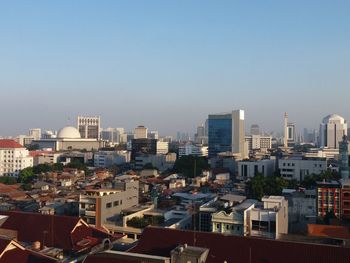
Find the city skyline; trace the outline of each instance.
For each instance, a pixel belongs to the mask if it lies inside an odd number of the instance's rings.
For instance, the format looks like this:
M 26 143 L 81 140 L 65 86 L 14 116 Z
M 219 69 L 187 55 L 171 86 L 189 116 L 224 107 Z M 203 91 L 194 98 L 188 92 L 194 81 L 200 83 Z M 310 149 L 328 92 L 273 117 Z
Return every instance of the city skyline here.
M 66 122 L 62 122 L 62 126 L 60 121 L 56 119 L 55 125 L 51 126 L 48 126 L 44 124 L 40 124 L 36 126 L 30 126 L 26 127 L 22 126 L 16 132 L 2 133 L 6 129 L 0 128 L 0 137 L 11 137 L 19 135 L 27 134 L 30 129 L 40 128 L 42 132 L 47 131 L 55 131 L 57 132 L 61 129 L 67 126 L 77 127 L 76 119 L 80 116 L 96 116 L 101 117 L 101 130 L 105 130 L 109 128 L 125 128 L 125 132 L 133 132 L 135 128 L 141 125 L 144 126 L 150 130 L 157 130 L 161 136 L 166 136 L 168 135 L 176 137 L 178 132 L 190 134 L 191 138 L 195 135 L 197 127 L 204 124 L 208 116 L 201 121 L 196 122 L 192 122 L 192 126 L 186 130 L 177 129 L 179 130 L 172 130 L 170 129 L 166 131 L 157 127 L 150 126 L 145 123 L 138 123 L 133 126 L 129 124 L 125 125 L 115 125 L 114 126 L 112 122 L 111 125 L 105 124 L 104 117 L 96 114 L 87 115 L 89 114 L 80 114 L 76 116 L 72 116 L 72 118 L 67 118 Z M 274 133 L 275 135 L 279 134 L 281 137 L 284 134 L 283 117 L 279 116 L 280 117 L 276 126 L 278 129 L 273 129 L 264 123 L 259 123 L 249 119 L 245 119 L 245 133 L 250 134 L 251 125 L 259 125 L 260 130 L 261 134 L 268 133 L 266 134 Z M 300 126 L 298 120 L 292 119 L 293 123 L 297 126 L 295 131 L 297 135 L 302 135 L 305 128 L 310 132 L 316 131 L 319 132 L 320 126 L 324 117 L 337 113 L 329 113 L 320 118 L 319 123 L 315 122 L 316 123 L 314 127 L 310 126 Z M 230 111 L 220 112 L 207 114 L 221 114 L 230 113 Z M 8 130 L 12 130 L 10 126 Z M 348 120 L 344 117 L 345 121 Z M 340 113 L 339 115 L 343 117 Z M 247 111 L 243 109 L 245 112 Z
M 0 89 L 3 99 L 0 105 L 0 111 L 8 113 L 0 116 L 1 127 L 0 132 L 3 136 L 24 133 L 28 128 L 35 127 L 58 129 L 72 123 L 77 115 L 103 115 L 102 127 L 119 126 L 129 129 L 143 124 L 152 129 L 157 128 L 163 134 L 174 134 L 177 130 L 191 132 L 212 113 L 224 112 L 239 108 L 245 109 L 248 125 L 257 123 L 266 131 L 282 131 L 283 112 L 287 112 L 298 127 L 317 128 L 322 118 L 331 113 L 336 113 L 350 120 L 350 113 L 347 107 L 347 97 L 350 80 L 346 69 L 350 67 L 350 18 L 348 14 L 350 3 L 346 1 L 320 1 L 266 2 L 223 1 L 219 4 L 208 1 L 184 1 L 169 3 L 158 1 L 132 3 L 125 1 L 105 1 L 101 2 L 79 1 L 61 1 L 55 4 L 42 1 L 24 2 L 13 1 L 0 4 L 0 30 L 2 40 L 0 44 Z

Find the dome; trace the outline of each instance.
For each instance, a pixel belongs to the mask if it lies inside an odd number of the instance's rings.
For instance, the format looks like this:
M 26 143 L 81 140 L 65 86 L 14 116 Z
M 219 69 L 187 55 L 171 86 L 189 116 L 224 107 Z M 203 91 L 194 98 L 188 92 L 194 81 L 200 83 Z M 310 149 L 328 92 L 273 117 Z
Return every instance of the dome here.
M 327 116 L 323 119 L 323 123 L 326 124 L 330 122 L 331 121 L 338 121 L 343 124 L 345 123 L 345 119 L 342 117 L 336 114 L 331 114 Z
M 58 133 L 57 138 L 66 139 L 80 139 L 81 137 L 79 131 L 74 127 L 69 126 L 61 129 Z

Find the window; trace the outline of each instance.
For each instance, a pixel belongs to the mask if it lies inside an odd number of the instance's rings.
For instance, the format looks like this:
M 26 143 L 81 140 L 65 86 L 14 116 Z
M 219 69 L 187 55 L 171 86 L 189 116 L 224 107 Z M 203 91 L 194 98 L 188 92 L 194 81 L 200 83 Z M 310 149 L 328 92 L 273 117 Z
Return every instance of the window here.
M 120 200 L 120 204 L 121 206 L 123 202 L 121 201 L 123 200 Z
M 229 230 L 230 229 L 230 225 L 228 224 L 226 224 L 226 230 Z
M 111 208 L 112 207 L 112 203 L 111 202 L 106 204 L 106 208 Z
M 113 206 L 118 206 L 119 205 L 119 201 L 115 201 L 113 204 Z

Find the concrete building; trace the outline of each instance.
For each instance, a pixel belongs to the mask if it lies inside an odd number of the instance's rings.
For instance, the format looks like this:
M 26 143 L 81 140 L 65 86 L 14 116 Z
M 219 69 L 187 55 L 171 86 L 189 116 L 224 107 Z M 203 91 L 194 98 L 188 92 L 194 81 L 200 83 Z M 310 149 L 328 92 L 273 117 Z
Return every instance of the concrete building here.
M 236 154 L 240 154 L 241 158 L 245 158 L 247 154 L 245 151 L 244 143 L 245 139 L 244 122 L 244 110 L 236 110 L 231 113 L 219 114 L 213 114 L 208 116 L 208 144 L 209 158 L 214 157 L 218 154 L 222 152 L 231 152 Z
M 294 189 L 283 189 L 282 195 L 288 200 L 288 211 L 289 233 L 299 233 L 307 231 L 307 225 L 316 223 L 317 216 L 316 199 L 316 191 L 315 189 L 299 191 Z
M 77 119 L 77 128 L 80 134 L 81 138 L 88 139 L 94 139 L 99 140 L 100 138 L 100 134 L 101 130 L 100 126 L 101 122 L 100 117 L 88 117 L 78 116 Z
M 134 160 L 135 160 L 136 156 L 140 155 L 149 154 L 153 155 L 157 154 L 157 140 L 153 139 L 141 138 L 137 139 L 133 139 L 131 143 L 131 159 Z
M 341 187 L 341 218 L 349 220 L 350 218 L 350 179 L 343 179 L 340 181 Z
M 104 147 L 104 142 L 96 139 L 81 139 L 80 133 L 77 129 L 73 127 L 69 126 L 62 128 L 54 138 L 37 140 L 33 140 L 32 145 L 38 145 L 40 149 L 52 149 L 52 151 L 75 150 L 96 150 L 100 148 L 100 147 Z
M 124 128 L 108 128 L 101 131 L 101 139 L 107 141 L 113 145 L 123 143 L 123 138 L 122 138 L 125 132 L 124 133 Z M 126 143 L 126 140 L 125 141 Z
M 336 114 L 332 114 L 327 116 L 322 120 L 322 122 L 320 126 L 320 147 L 326 147 L 336 149 L 339 147 L 339 142 L 341 142 L 343 138 L 344 135 L 347 135 L 347 123 L 344 118 Z
M 246 152 L 249 152 L 253 150 L 258 150 L 267 151 L 267 149 L 271 149 L 272 147 L 272 138 L 271 136 L 255 135 L 251 135 L 249 136 L 245 136 L 245 144 Z
M 142 170 L 143 168 L 146 164 L 150 164 L 154 167 L 161 171 L 165 171 L 165 170 L 173 168 L 174 165 L 177 158 L 175 153 L 170 153 L 166 154 L 145 154 L 137 155 L 135 158 L 135 169 L 138 170 Z
M 294 179 L 298 181 L 303 181 L 306 175 L 319 174 L 327 170 L 327 162 L 326 158 L 317 158 L 295 157 L 286 157 L 278 161 L 278 167 L 280 171 L 281 176 L 286 179 Z
M 30 129 L 29 132 L 29 136 L 33 138 L 35 140 L 40 140 L 41 138 L 41 129 L 39 128 L 32 128 L 34 129 Z
M 245 178 L 245 179 L 254 177 L 257 173 L 259 173 L 265 176 L 271 176 L 274 174 L 276 165 L 276 160 L 272 159 L 261 159 L 263 160 L 259 160 L 255 161 L 254 160 L 242 161 L 238 161 L 238 176 L 241 178 Z
M 167 142 L 157 141 L 156 147 L 157 151 L 156 149 L 156 154 L 167 154 L 169 151 L 169 143 Z
M 159 135 L 158 131 L 150 131 L 148 134 L 148 138 L 151 139 L 157 139 L 158 140 L 159 139 Z
M 119 216 L 122 210 L 130 208 L 138 205 L 139 199 L 139 181 L 126 181 L 115 184 L 114 189 L 107 189 L 89 190 L 80 195 L 79 206 L 79 216 L 83 218 L 88 224 L 93 225 L 100 228 L 107 223 L 108 219 Z
M 147 139 L 148 133 L 148 129 L 146 127 L 142 126 L 139 126 L 135 128 L 134 131 L 135 136 L 134 139 Z
M 284 115 L 284 132 L 283 145 L 286 149 L 288 146 L 288 115 L 286 112 Z
M 99 151 L 94 154 L 94 167 L 102 168 L 106 168 L 110 167 L 114 165 L 120 165 L 130 161 L 130 152 L 126 151 Z
M 246 226 L 246 235 L 261 237 L 270 238 L 274 239 L 278 238 L 280 234 L 288 234 L 288 201 L 284 197 L 280 196 L 266 196 L 262 198 L 263 207 L 255 207 L 249 210 L 247 214 L 247 221 L 249 222 Z
M 237 205 L 233 207 L 227 212 L 223 210 L 216 213 L 212 214 L 212 232 L 225 234 L 232 235 L 244 236 L 246 234 L 245 229 L 247 225 L 247 219 L 248 219 L 247 215 L 251 209 L 255 207 L 257 200 L 248 199 Z
M 59 160 L 62 155 L 62 153 L 59 153 L 51 151 L 32 151 L 28 154 L 33 157 L 33 166 L 36 166 L 40 164 L 53 164 L 59 162 Z
M 341 187 L 338 181 L 324 181 L 322 182 L 317 182 L 317 216 L 322 217 L 324 217 L 327 213 L 328 212 L 333 212 L 336 217 L 340 219 L 340 203 Z
M 349 144 L 347 138 L 344 134 L 343 139 L 340 143 L 339 141 L 339 170 L 342 178 L 345 179 L 349 179 L 349 151 L 348 153 L 349 148 Z
M 180 146 L 179 147 L 178 152 L 179 150 L 179 157 L 191 155 L 194 156 L 208 156 L 208 148 L 207 146 L 195 145 L 189 142 L 185 144 Z
M 20 171 L 28 167 L 33 167 L 33 158 L 29 155 L 29 151 L 21 145 L 13 140 L 1 139 L 0 142 L 0 176 L 19 176 Z

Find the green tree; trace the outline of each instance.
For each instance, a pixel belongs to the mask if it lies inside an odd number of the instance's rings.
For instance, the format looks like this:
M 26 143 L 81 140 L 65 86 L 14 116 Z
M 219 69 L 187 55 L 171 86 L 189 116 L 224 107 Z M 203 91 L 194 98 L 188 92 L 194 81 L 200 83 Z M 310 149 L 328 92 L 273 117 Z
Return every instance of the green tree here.
M 0 177 L 0 183 L 6 184 L 8 185 L 12 185 L 17 183 L 17 179 L 15 177 L 7 176 L 4 176 Z
M 281 195 L 284 188 L 290 188 L 294 183 L 293 181 L 292 183 L 285 179 L 281 177 L 277 176 L 270 176 L 264 177 L 264 175 L 257 173 L 255 177 L 251 178 L 250 181 L 248 181 L 246 185 L 246 189 L 247 195 L 251 198 L 261 200 L 261 198 L 265 195 Z
M 22 183 L 26 184 L 32 181 L 35 177 L 33 170 L 33 168 L 31 167 L 29 167 L 24 169 L 19 173 L 18 180 L 21 184 Z
M 178 173 L 182 173 L 185 177 L 192 178 L 201 174 L 202 170 L 208 169 L 210 168 L 207 157 L 199 157 L 190 155 L 188 156 L 184 156 L 180 158 L 177 159 L 174 165 L 173 171 Z
M 44 163 L 46 164 L 40 164 L 36 166 L 33 167 L 33 173 L 35 174 L 39 174 L 49 172 L 53 171 L 52 170 L 52 166 L 50 164 Z

